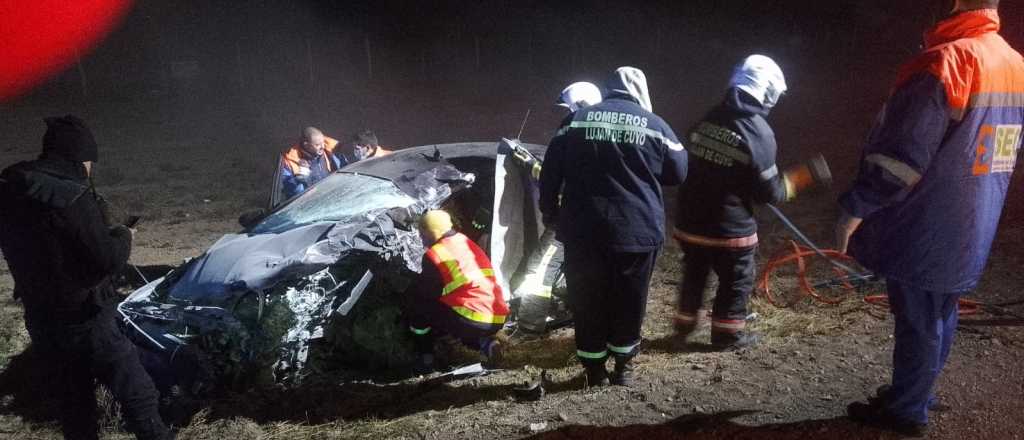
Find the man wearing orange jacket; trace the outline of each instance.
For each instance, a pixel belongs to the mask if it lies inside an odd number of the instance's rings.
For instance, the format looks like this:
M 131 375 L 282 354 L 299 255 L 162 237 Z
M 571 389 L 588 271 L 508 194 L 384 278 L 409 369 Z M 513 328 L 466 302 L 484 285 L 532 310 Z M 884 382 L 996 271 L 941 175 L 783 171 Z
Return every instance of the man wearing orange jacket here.
M 844 212 L 836 227 L 837 248 L 854 256 L 861 264 L 886 278 L 888 295 L 895 321 L 892 384 L 882 386 L 869 404 L 855 402 L 848 407 L 850 418 L 909 435 L 923 435 L 927 427 L 929 409 L 937 405 L 932 389 L 949 354 L 957 324 L 959 297 L 975 288 L 983 272 L 994 238 L 1020 145 L 1024 113 L 1024 59 L 999 36 L 998 0 L 958 0 L 952 14 L 925 34 L 925 50 L 901 68 L 896 85 L 867 141 L 853 187 L 839 199 Z
M 340 152 L 339 157 L 349 163 L 353 163 L 364 160 L 369 159 L 386 156 L 392 154 L 392 150 L 382 147 L 379 142 L 377 137 L 373 131 L 367 129 L 360 132 L 353 136 L 348 145 L 347 151 Z
M 346 164 L 334 152 L 339 141 L 326 136 L 318 129 L 314 127 L 306 127 L 298 144 L 292 146 L 282 154 L 279 166 L 278 174 L 284 199 L 290 198 L 302 193 L 312 185 Z
M 410 305 L 407 311 L 407 319 L 413 334 L 417 359 L 416 370 L 424 373 L 433 370 L 434 356 L 434 337 L 448 333 L 458 339 L 466 346 L 480 351 L 489 361 L 494 362 L 500 354 L 500 347 L 494 336 L 502 327 L 509 313 L 509 308 L 504 298 L 502 290 L 495 277 L 491 261 L 481 248 L 464 235 L 455 231 L 449 214 L 440 210 L 432 210 L 424 214 L 420 222 L 421 235 L 428 247 L 423 259 L 421 276 L 406 290 Z

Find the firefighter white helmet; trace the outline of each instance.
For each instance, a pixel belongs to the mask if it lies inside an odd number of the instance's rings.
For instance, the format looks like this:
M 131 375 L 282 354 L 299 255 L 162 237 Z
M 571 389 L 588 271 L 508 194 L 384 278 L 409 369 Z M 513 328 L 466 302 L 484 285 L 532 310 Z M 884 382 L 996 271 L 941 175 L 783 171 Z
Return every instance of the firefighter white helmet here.
M 602 96 L 598 87 L 592 83 L 588 82 L 576 82 L 565 88 L 561 93 L 558 100 L 556 101 L 556 105 L 568 108 L 571 112 L 575 112 L 581 108 L 587 107 L 602 102 Z
M 751 55 L 737 66 L 730 81 L 730 86 L 738 88 L 748 93 L 755 98 L 767 109 L 774 107 L 778 102 L 780 98 L 786 91 L 787 87 L 782 70 L 771 58 L 761 55 Z

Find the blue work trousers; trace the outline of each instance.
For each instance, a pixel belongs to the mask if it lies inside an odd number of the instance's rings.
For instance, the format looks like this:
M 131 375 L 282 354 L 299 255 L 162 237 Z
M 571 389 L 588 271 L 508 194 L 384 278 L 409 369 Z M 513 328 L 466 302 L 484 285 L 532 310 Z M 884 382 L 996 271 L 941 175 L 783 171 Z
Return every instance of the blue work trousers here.
M 890 306 L 895 320 L 892 387 L 886 398 L 886 408 L 891 415 L 919 423 L 928 423 L 928 408 L 934 400 L 933 388 L 950 352 L 958 322 L 958 303 L 961 293 L 943 293 L 926 291 L 898 281 L 888 280 L 887 285 Z

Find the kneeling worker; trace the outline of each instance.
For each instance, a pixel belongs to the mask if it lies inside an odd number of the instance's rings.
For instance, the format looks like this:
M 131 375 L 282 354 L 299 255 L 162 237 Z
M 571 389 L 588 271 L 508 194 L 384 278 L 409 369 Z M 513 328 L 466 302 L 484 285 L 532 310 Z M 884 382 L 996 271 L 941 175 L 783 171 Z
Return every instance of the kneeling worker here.
M 433 345 L 436 335 L 450 334 L 469 347 L 478 350 L 492 362 L 496 361 L 501 347 L 493 337 L 502 327 L 510 311 L 494 273 L 490 260 L 481 248 L 464 235 L 455 231 L 449 214 L 440 210 L 426 212 L 420 222 L 421 233 L 428 248 L 423 258 L 421 275 L 407 290 L 410 305 L 407 316 L 414 338 L 417 355 L 417 370 L 424 372 L 432 370 L 434 361 Z

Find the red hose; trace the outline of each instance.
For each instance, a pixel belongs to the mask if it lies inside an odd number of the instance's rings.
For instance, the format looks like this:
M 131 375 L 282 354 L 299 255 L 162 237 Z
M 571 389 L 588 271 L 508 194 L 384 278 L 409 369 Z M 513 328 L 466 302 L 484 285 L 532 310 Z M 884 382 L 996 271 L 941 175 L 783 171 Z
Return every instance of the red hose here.
M 836 267 L 831 267 L 833 272 L 841 283 L 841 294 L 837 296 L 827 296 L 820 293 L 812 286 L 808 279 L 806 257 L 821 257 L 818 253 L 809 248 L 801 246 L 791 239 L 789 248 L 770 259 L 765 266 L 758 284 L 758 290 L 770 304 L 780 308 L 786 308 L 791 304 L 782 304 L 771 291 L 769 281 L 772 275 L 780 268 L 788 263 L 795 263 L 797 267 L 797 274 L 802 294 L 809 296 L 819 302 L 834 305 L 843 302 L 847 294 L 855 291 L 855 287 L 847 279 L 848 273 Z M 975 301 L 964 299 L 959 299 L 959 316 L 977 314 L 980 310 L 980 304 Z M 863 300 L 870 305 L 888 310 L 889 304 L 887 294 L 863 296 Z M 847 255 L 831 249 L 823 249 L 822 253 L 829 258 L 843 262 L 854 262 L 853 258 Z

